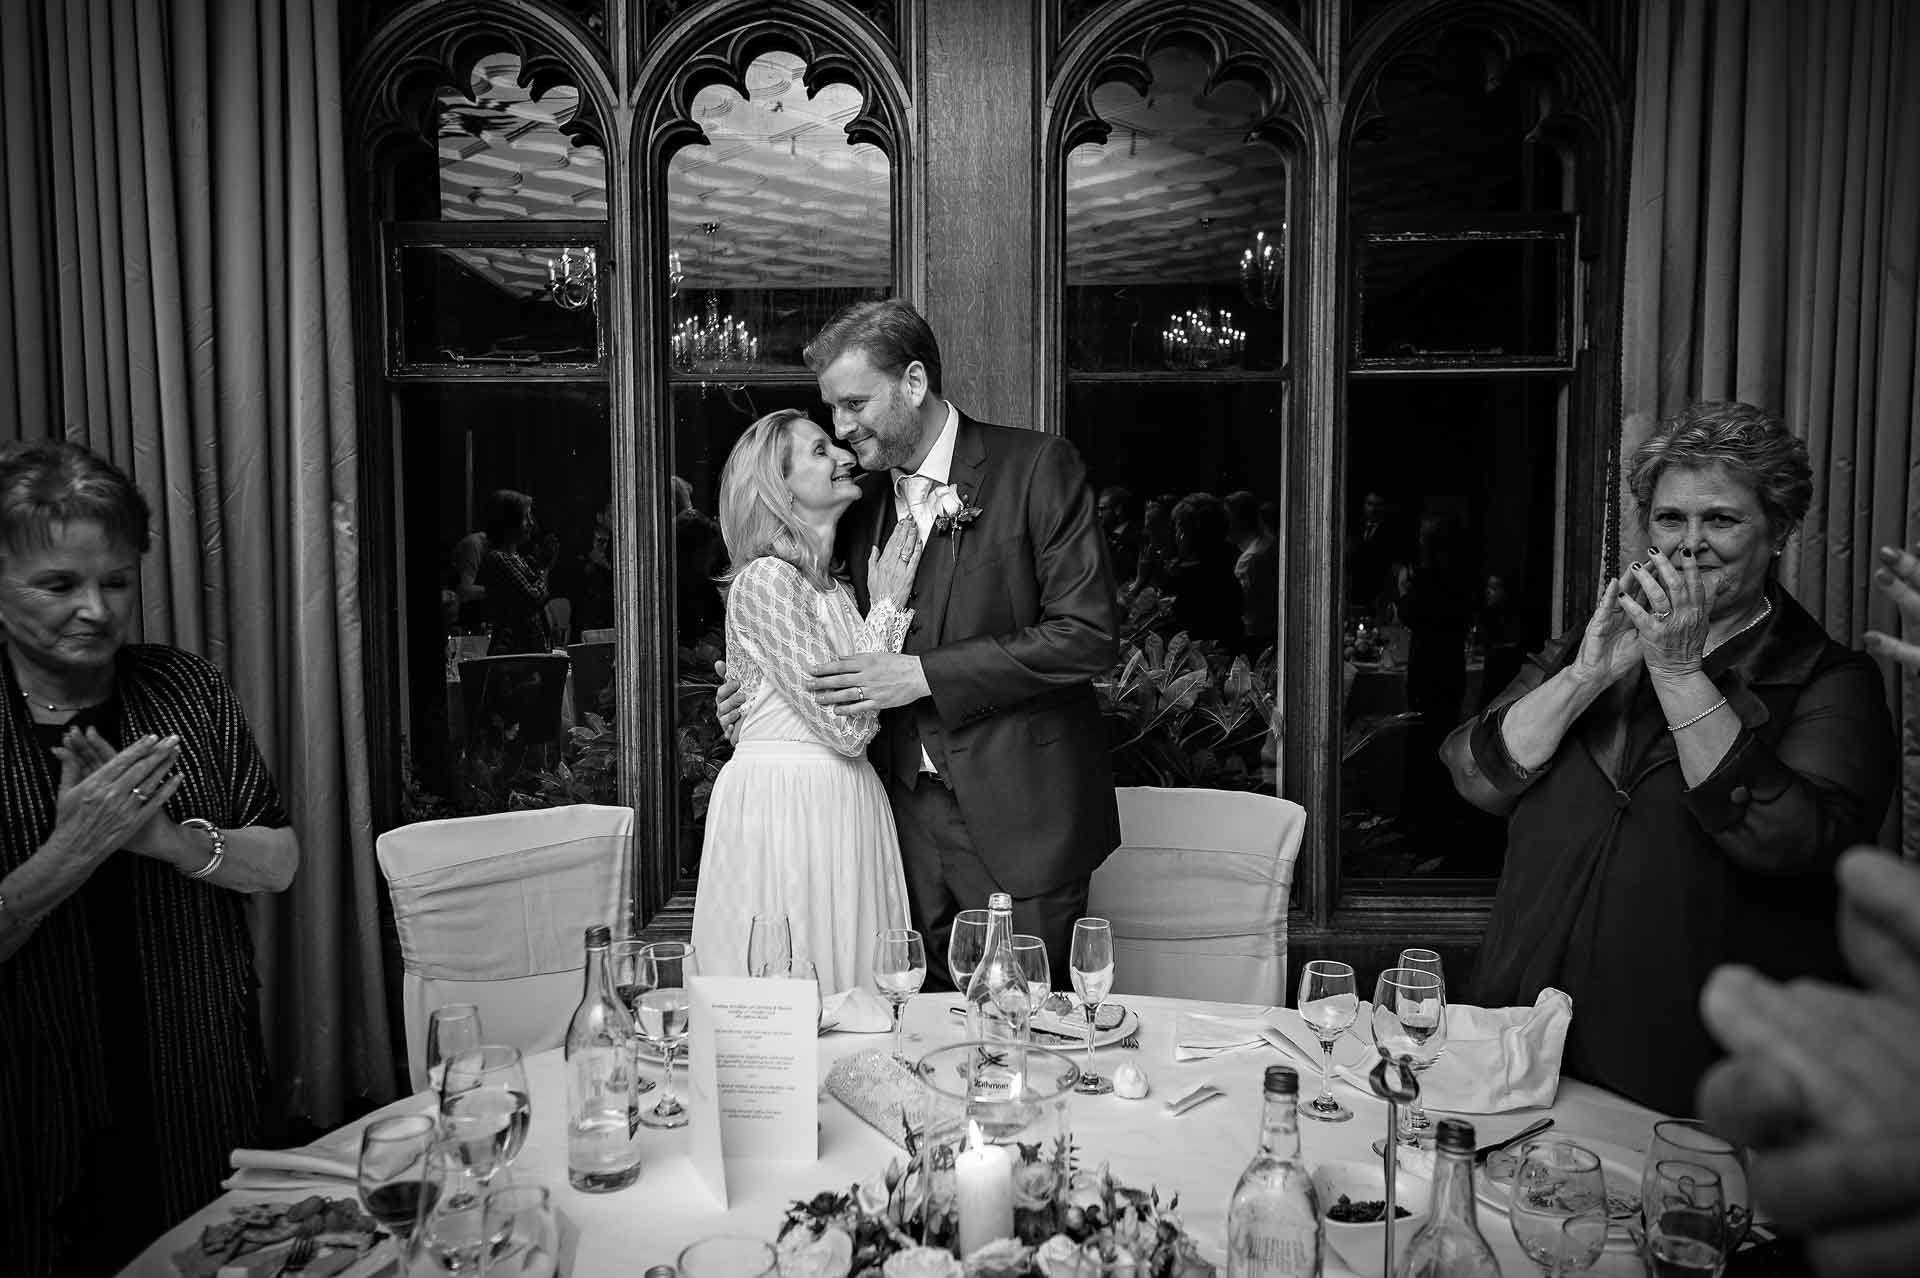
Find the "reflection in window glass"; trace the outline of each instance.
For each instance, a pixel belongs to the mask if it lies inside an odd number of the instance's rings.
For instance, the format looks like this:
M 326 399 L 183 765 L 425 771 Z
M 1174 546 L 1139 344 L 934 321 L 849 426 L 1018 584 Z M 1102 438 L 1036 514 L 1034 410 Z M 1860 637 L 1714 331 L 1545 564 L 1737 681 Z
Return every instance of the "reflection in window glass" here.
M 613 588 L 607 395 L 599 387 L 406 387 L 396 396 L 398 563 L 404 733 L 410 768 L 405 799 L 408 820 L 579 802 L 617 802 L 612 679 Z
M 599 365 L 601 358 L 597 253 L 594 246 L 556 241 L 538 244 L 475 243 L 402 246 L 398 251 L 399 366 L 540 368 L 556 365 Z
M 1112 128 L 1105 144 L 1076 147 L 1066 162 L 1066 431 L 1088 464 L 1124 605 L 1121 664 L 1098 688 L 1109 723 L 1117 783 L 1276 791 L 1274 730 L 1278 715 L 1276 620 L 1280 568 L 1276 541 L 1285 405 L 1288 164 L 1281 152 L 1248 136 L 1262 117 L 1261 94 L 1239 81 L 1208 88 L 1209 67 L 1201 51 L 1174 46 L 1155 51 L 1147 94 L 1114 82 L 1094 89 L 1094 108 Z

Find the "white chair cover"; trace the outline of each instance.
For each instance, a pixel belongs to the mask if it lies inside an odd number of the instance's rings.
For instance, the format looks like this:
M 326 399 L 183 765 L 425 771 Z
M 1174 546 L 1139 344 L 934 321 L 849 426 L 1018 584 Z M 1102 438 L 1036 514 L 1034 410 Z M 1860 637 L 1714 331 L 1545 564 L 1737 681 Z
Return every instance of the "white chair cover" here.
M 1269 1005 L 1286 1003 L 1288 906 L 1293 868 L 1304 833 L 1305 811 L 1299 804 L 1266 795 L 1205 789 L 1122 787 L 1116 790 L 1123 843 L 1092 876 L 1087 913 L 1111 921 L 1116 955 L 1115 991 Z
M 618 924 L 631 883 L 633 811 L 627 807 L 576 805 L 415 823 L 390 830 L 377 839 L 377 856 L 389 886 L 404 966 L 402 994 L 409 1066 L 415 1090 L 425 1087 L 424 1034 L 433 1008 L 466 1001 L 479 1007 L 485 1039 L 535 1052 L 562 1044 L 572 1011 L 580 1000 L 584 928 L 595 923 Z

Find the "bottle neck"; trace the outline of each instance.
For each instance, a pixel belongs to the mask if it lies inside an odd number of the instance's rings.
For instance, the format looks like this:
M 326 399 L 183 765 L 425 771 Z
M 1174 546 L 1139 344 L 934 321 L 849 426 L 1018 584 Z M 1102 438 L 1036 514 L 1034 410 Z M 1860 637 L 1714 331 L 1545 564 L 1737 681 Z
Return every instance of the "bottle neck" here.
M 987 953 L 990 957 L 997 947 L 1004 945 L 1010 950 L 1012 945 L 1013 929 L 1011 907 L 1007 908 L 990 908 L 986 944 Z
M 1472 1179 L 1472 1154 L 1437 1151 L 1429 1216 L 1433 1221 L 1462 1222 L 1477 1231 L 1475 1200 Z
M 598 995 L 610 998 L 614 997 L 611 987 L 607 947 L 589 947 L 585 950 L 584 997 L 591 998 Z
M 1264 1095 L 1260 1152 L 1264 1155 L 1292 1162 L 1300 1161 L 1301 1148 L 1296 1095 L 1268 1093 Z

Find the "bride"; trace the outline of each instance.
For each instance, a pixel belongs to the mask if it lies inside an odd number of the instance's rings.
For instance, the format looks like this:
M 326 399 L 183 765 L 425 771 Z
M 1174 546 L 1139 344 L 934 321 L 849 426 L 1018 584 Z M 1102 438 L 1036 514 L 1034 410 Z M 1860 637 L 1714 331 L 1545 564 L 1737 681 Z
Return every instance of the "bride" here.
M 819 706 L 803 686 L 809 669 L 847 652 L 900 649 L 912 613 L 901 608 L 917 568 L 922 543 L 904 530 L 875 556 L 868 574 L 874 606 L 861 618 L 851 587 L 831 574 L 837 520 L 861 497 L 854 458 L 802 412 L 782 409 L 756 420 L 733 447 L 721 475 L 720 522 L 730 561 L 725 575 L 727 670 L 748 696 L 735 752 L 718 775 L 711 795 L 696 896 L 693 937 L 706 974 L 743 975 L 753 915 L 785 913 L 790 922 L 794 959 L 814 962 L 823 994 L 871 983 L 874 936 L 880 929 L 907 927 L 906 891 L 894 823 L 884 786 L 864 755 L 878 727 L 877 712 L 842 714 Z

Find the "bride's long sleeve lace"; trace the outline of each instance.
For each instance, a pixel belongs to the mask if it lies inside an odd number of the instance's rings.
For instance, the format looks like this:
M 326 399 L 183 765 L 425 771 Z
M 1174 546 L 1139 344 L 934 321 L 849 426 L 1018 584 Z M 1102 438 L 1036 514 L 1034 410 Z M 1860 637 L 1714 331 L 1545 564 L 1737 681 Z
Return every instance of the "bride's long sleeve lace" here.
M 751 697 L 768 677 L 814 732 L 841 753 L 852 757 L 861 753 L 877 731 L 878 713 L 838 714 L 818 704 L 804 686 L 810 669 L 844 654 L 818 611 L 821 595 L 793 565 L 769 555 L 750 563 L 733 581 L 727 597 L 726 635 L 729 665 Z M 855 631 L 856 651 L 899 651 L 911 613 L 883 601 L 865 620 L 852 615 L 851 604 L 846 604 Z M 837 598 L 829 606 L 844 606 Z

